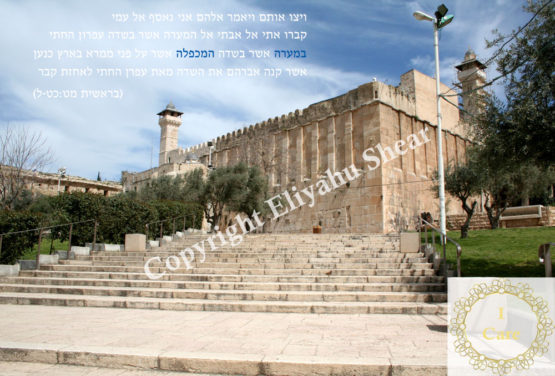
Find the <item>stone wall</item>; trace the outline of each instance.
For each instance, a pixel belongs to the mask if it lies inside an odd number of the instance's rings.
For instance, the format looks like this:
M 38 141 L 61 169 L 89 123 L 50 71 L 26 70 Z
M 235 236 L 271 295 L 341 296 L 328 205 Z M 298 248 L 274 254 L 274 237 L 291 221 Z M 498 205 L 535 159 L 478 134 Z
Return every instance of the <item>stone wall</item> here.
M 470 228 L 472 230 L 485 229 L 489 229 L 490 225 L 486 213 L 475 213 L 471 219 Z M 466 219 L 466 214 L 461 214 L 457 215 L 447 215 L 447 230 L 459 230 Z
M 101 194 L 105 196 L 110 196 L 118 193 L 122 191 L 122 185 L 118 183 L 109 181 L 99 181 L 91 180 L 75 176 L 65 176 L 60 179 L 59 175 L 54 173 L 32 172 L 26 170 L 23 174 L 26 188 L 34 193 L 50 196 L 58 194 L 58 192 L 84 192 L 97 194 Z
M 212 162 L 217 167 L 236 163 L 241 160 L 253 165 L 258 165 L 269 178 L 272 195 L 278 194 L 295 186 L 298 191 L 327 175 L 326 171 L 338 172 L 353 164 L 359 171 L 361 177 L 319 199 L 311 209 L 306 205 L 278 219 L 267 230 L 279 232 L 309 232 L 320 222 L 325 232 L 390 232 L 409 227 L 414 227 L 418 212 L 427 211 L 438 214 L 437 199 L 433 190 L 433 175 L 437 168 L 436 139 L 436 127 L 416 116 L 415 98 L 400 89 L 377 82 L 363 85 L 344 95 L 312 105 L 306 109 L 235 131 L 216 139 Z M 375 170 L 369 171 L 362 157 L 364 150 L 379 143 L 392 147 L 397 140 L 401 139 L 428 128 L 431 141 Z M 444 161 L 454 163 L 463 161 L 468 140 L 446 129 L 444 133 Z M 451 199 L 449 211 L 457 213 L 461 208 Z
M 182 175 L 199 168 L 206 171 L 207 167 L 203 164 L 196 161 L 189 161 L 191 162 L 173 163 L 167 163 L 159 167 L 154 168 L 141 172 L 133 172 L 123 171 L 122 173 L 123 191 L 139 191 L 153 179 L 163 176 L 167 176 L 176 177 Z
M 542 209 L 542 219 L 518 219 L 507 221 L 505 227 L 509 228 L 522 227 L 549 226 L 555 226 L 555 206 L 544 206 Z M 470 228 L 471 230 L 482 229 L 490 229 L 490 225 L 486 213 L 475 213 L 471 219 Z M 447 226 L 448 230 L 460 230 L 461 225 L 463 224 L 466 218 L 466 214 L 461 214 L 457 215 L 447 215 Z

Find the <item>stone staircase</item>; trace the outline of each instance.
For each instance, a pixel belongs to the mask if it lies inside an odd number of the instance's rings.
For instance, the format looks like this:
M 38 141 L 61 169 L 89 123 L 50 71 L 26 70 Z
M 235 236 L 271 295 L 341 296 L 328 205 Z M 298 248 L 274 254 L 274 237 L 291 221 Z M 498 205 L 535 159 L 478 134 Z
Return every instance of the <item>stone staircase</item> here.
M 96 252 L 91 256 L 79 256 L 74 260 L 61 261 L 58 265 L 41 265 L 40 270 L 21 271 L 18 277 L 0 279 L 0 303 L 63 306 L 103 307 L 170 310 L 301 313 L 369 314 L 377 313 L 392 314 L 443 314 L 447 312 L 445 287 L 443 277 L 439 277 L 421 254 L 404 254 L 399 251 L 399 237 L 394 235 L 282 234 L 252 234 L 245 237 L 241 244 L 235 247 L 228 245 L 213 251 L 207 251 L 204 263 L 194 260 L 192 269 L 188 270 L 183 266 L 157 280 L 150 280 L 144 272 L 144 263 L 152 257 L 159 256 L 162 262 L 152 262 L 149 267 L 154 274 L 167 271 L 164 262 L 168 256 L 177 256 L 182 249 L 207 238 L 207 235 L 188 235 L 167 245 L 144 252 Z

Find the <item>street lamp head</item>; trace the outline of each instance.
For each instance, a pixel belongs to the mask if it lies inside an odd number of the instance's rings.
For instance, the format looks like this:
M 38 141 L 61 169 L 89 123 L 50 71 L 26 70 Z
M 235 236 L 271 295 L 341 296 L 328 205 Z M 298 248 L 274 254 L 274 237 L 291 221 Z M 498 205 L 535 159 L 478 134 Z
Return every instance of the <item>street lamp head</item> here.
M 417 11 L 413 13 L 413 17 L 417 20 L 422 21 L 435 21 L 434 17 L 431 16 L 425 13 L 420 11 Z
M 439 29 L 447 25 L 453 20 L 454 16 L 452 15 L 447 15 L 438 20 L 437 24 L 437 28 Z

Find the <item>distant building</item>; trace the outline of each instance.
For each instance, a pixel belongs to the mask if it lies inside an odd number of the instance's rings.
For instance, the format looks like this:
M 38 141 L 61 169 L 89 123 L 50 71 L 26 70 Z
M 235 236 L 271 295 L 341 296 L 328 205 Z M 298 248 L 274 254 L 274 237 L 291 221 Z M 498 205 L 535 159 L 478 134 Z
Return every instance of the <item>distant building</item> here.
M 29 171 L 24 171 L 23 176 L 25 183 L 25 188 L 32 192 L 50 196 L 63 192 L 83 192 L 99 194 L 106 196 L 110 196 L 122 192 L 123 188 L 122 185 L 116 182 L 91 180 L 75 176 L 62 175 L 55 173 L 49 173 Z

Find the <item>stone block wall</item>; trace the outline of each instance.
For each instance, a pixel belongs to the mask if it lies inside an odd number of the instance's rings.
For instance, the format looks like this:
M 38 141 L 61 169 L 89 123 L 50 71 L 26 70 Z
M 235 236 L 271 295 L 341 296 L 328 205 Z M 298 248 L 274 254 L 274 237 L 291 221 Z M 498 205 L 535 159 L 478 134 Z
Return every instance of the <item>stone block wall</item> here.
M 354 164 L 361 176 L 352 182 L 318 198 L 313 208 L 305 205 L 269 224 L 266 230 L 276 232 L 312 232 L 312 227 L 321 223 L 324 232 L 392 232 L 415 227 L 418 213 L 428 211 L 435 215 L 439 213 L 433 180 L 437 168 L 436 127 L 417 118 L 411 98 L 396 88 L 374 81 L 342 96 L 315 104 L 306 109 L 242 129 L 216 139 L 213 160 L 215 167 L 236 163 L 241 160 L 253 165 L 258 165 L 269 178 L 272 197 L 294 187 L 301 190 L 326 176 L 326 171 L 339 172 Z M 393 148 L 396 141 L 428 128 L 430 142 L 371 171 L 367 167 L 367 162 L 363 160 L 363 151 L 380 143 Z M 444 131 L 444 161 L 454 163 L 464 160 L 465 151 L 469 141 L 449 131 Z M 457 213 L 462 209 L 451 199 L 449 211 Z
M 506 221 L 506 228 L 524 227 L 547 226 L 555 226 L 555 206 L 544 206 L 542 209 L 542 218 L 534 219 L 518 219 Z M 470 228 L 471 230 L 484 229 L 490 229 L 490 225 L 486 213 L 475 213 L 471 219 Z M 460 230 L 461 225 L 463 224 L 466 218 L 466 214 L 459 214 L 455 215 L 447 215 L 447 226 L 448 230 Z

